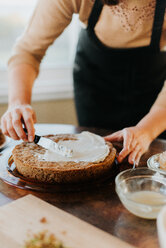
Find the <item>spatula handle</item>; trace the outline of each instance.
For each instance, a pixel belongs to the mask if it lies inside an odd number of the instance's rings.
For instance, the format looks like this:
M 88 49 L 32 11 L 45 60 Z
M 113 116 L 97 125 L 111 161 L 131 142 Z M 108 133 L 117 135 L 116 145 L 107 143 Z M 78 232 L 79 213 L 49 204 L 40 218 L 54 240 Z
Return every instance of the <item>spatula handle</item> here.
M 37 135 L 36 134 L 33 142 L 36 144 L 38 143 L 41 137 Z M 28 132 L 26 128 L 23 128 L 23 129 L 26 134 L 27 136 L 28 134 Z
M 38 143 L 41 137 L 37 135 L 35 135 L 34 142 L 36 145 Z

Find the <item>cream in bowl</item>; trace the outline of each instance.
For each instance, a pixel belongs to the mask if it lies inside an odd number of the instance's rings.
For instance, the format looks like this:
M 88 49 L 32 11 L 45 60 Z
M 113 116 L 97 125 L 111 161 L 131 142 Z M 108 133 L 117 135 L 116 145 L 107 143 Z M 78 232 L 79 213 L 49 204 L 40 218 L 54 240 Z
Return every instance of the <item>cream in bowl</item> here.
M 160 154 L 159 155 L 159 159 L 158 159 L 160 166 L 160 168 L 166 170 L 166 151 Z
M 123 205 L 132 213 L 139 217 L 150 219 L 156 219 L 160 210 L 166 203 L 166 175 L 147 168 L 141 167 L 143 168 L 130 169 L 122 172 L 117 175 L 115 180 L 116 184 L 116 191 Z

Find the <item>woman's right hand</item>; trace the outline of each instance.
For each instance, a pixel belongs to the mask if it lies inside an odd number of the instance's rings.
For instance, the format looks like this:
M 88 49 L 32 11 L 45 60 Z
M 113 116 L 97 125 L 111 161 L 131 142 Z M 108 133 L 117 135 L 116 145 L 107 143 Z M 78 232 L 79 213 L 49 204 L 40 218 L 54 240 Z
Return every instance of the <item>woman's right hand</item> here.
M 35 131 L 34 124 L 36 121 L 36 115 L 34 111 L 31 106 L 27 104 L 28 105 L 18 105 L 11 107 L 9 107 L 7 111 L 4 114 L 1 119 L 1 128 L 4 135 L 8 136 L 15 140 L 17 140 L 21 139 L 25 141 L 33 142 L 35 134 Z M 27 136 L 23 129 L 23 124 L 24 124 L 28 132 L 28 138 Z

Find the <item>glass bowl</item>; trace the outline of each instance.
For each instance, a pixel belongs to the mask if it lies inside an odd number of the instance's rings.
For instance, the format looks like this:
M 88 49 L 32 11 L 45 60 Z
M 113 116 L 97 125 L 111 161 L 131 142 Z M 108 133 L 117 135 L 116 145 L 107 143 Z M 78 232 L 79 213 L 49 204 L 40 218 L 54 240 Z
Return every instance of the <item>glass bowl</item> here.
M 165 247 L 166 243 L 166 234 L 165 236 L 166 232 L 166 206 L 164 207 L 163 207 L 159 214 L 157 218 L 157 230 L 158 236 L 160 247 L 161 248 L 165 248 L 166 246 Z
M 163 153 L 159 153 L 157 154 L 156 154 L 150 157 L 147 161 L 147 165 L 150 169 L 160 172 L 164 174 L 166 174 L 166 170 L 165 170 L 161 168 L 160 169 L 159 156 Z
M 126 170 L 118 174 L 115 179 L 116 187 L 116 191 L 122 203 L 129 211 L 137 216 L 148 219 L 156 219 L 159 212 L 164 205 L 166 205 L 166 175 L 155 171 L 150 169 L 146 167 L 140 167 L 142 168 L 130 169 Z

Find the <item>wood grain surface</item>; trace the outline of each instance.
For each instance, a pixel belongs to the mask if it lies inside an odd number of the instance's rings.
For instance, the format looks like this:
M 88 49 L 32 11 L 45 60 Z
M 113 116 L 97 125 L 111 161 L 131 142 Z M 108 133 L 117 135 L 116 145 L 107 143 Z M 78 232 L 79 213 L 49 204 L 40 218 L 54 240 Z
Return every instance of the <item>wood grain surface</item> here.
M 70 192 L 42 193 L 19 189 L 0 181 L 0 204 L 1 206 L 12 201 L 28 194 L 32 194 L 73 215 L 115 236 L 128 243 L 137 247 L 144 248 L 150 247 L 155 248 L 159 247 L 158 238 L 157 239 L 156 221 L 152 220 L 147 220 L 139 218 L 133 215 L 126 210 L 121 203 L 115 191 L 114 176 L 108 184 L 104 184 L 90 190 L 86 189 L 79 192 Z M 53 126 L 45 124 L 39 128 L 49 129 L 49 134 L 53 130 L 59 133 L 77 133 L 84 130 L 88 130 L 97 134 L 104 135 L 111 133 L 111 131 L 107 130 L 92 128 L 86 128 L 82 127 L 78 128 L 70 125 L 53 125 Z M 166 150 L 166 141 L 162 140 L 156 139 L 151 145 L 147 153 L 141 158 L 140 166 L 146 166 L 147 159 L 154 154 L 161 152 Z M 119 172 L 132 167 L 130 166 L 126 160 L 122 164 L 117 166 L 116 174 Z M 119 144 L 114 144 L 119 151 L 122 145 Z
M 52 205 L 36 197 L 31 195 L 26 196 L 21 198 L 0 208 L 0 230 L 1 248 L 23 248 L 25 241 L 33 238 L 33 235 L 45 231 L 48 235 L 53 234 L 60 240 L 62 241 L 65 247 L 78 248 L 93 248 L 91 247 L 99 248 L 103 247 L 104 248 L 120 248 L 130 248 L 134 247 L 99 229 L 83 221 L 64 211 L 59 209 Z M 43 218 L 46 222 L 41 222 Z

